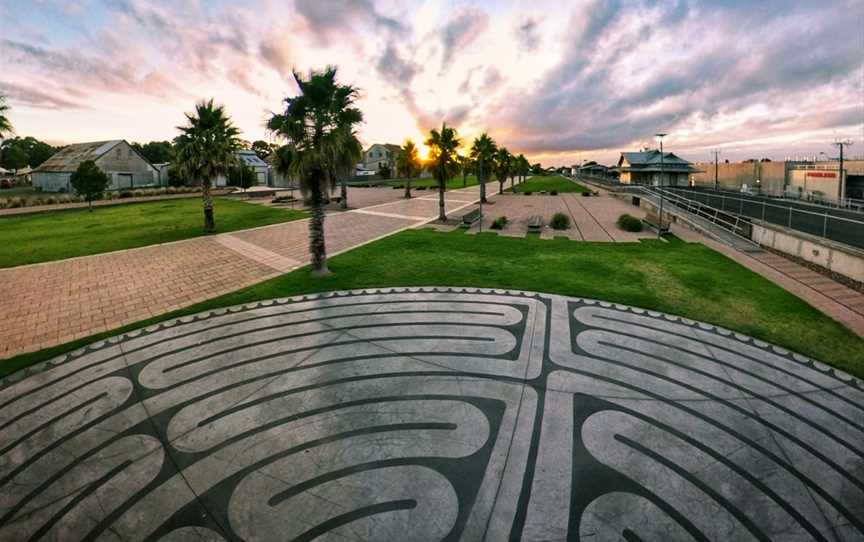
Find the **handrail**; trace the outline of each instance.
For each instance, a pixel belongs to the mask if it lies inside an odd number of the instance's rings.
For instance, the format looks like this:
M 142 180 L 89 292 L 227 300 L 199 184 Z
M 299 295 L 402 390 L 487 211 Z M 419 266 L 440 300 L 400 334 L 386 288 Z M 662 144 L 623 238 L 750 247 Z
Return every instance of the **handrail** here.
M 759 193 L 751 194 L 752 196 L 789 201 L 811 206 L 826 207 L 834 209 L 848 209 L 854 212 L 864 212 L 864 200 L 853 198 L 844 198 L 843 202 L 839 203 L 835 200 L 826 198 L 808 199 L 804 199 L 789 196 L 786 192 L 768 192 L 760 191 Z M 739 194 L 742 192 L 720 188 L 710 188 L 714 193 Z
M 728 200 L 737 201 L 781 209 L 785 211 L 791 210 L 795 212 L 803 213 L 823 217 L 827 214 L 827 211 L 821 212 L 812 211 L 786 206 L 769 203 L 765 201 L 760 201 L 737 197 L 718 194 L 722 201 Z M 864 225 L 864 220 L 860 220 L 834 215 L 829 215 L 832 219 L 845 221 L 856 224 Z M 739 209 L 739 213 L 735 213 L 733 209 L 726 209 L 724 205 L 721 210 L 729 212 L 733 214 L 741 214 Z M 694 192 L 698 194 L 699 192 Z
M 654 197 L 660 197 L 660 191 L 666 197 L 668 197 L 673 205 L 680 207 L 682 202 L 686 202 L 686 209 L 681 209 L 698 218 L 702 218 L 716 225 L 721 225 L 717 223 L 728 224 L 733 229 L 729 233 L 738 237 L 752 245 L 757 247 L 760 245 L 738 231 L 745 231 L 740 225 L 740 218 L 736 218 L 736 222 L 733 223 L 719 217 L 719 210 L 701 203 L 692 201 L 670 192 L 654 187 L 640 186 L 628 187 L 627 192 L 644 193 Z M 705 234 L 724 244 L 731 245 L 729 241 L 718 235 L 710 229 L 703 226 L 684 217 L 683 218 L 702 231 Z M 706 207 L 714 211 L 713 217 L 701 207 Z M 695 206 L 696 212 L 692 211 Z

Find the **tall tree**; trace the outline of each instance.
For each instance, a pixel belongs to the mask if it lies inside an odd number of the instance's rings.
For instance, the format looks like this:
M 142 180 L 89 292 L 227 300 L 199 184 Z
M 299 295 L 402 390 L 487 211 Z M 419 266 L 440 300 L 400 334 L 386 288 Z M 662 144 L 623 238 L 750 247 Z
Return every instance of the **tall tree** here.
M 472 161 L 470 157 L 463 155 L 459 155 L 458 159 L 463 181 L 463 188 L 467 187 L 467 176 L 470 172 L 472 167 Z
M 195 113 L 186 113 L 187 125 L 178 127 L 181 133 L 175 140 L 176 146 L 177 162 L 183 178 L 201 183 L 204 215 L 204 232 L 211 232 L 215 230 L 215 222 L 211 187 L 214 180 L 221 175 L 227 178 L 231 169 L 237 162 L 235 153 L 239 146 L 239 131 L 233 124 L 222 105 L 215 105 L 213 99 L 197 103 Z
M 29 160 L 29 155 L 23 146 L 16 144 L 5 144 L 11 141 L 7 140 L 0 151 L 0 166 L 8 170 L 12 170 L 13 174 L 17 175 L 18 170 L 22 169 L 28 166 Z
M 493 169 L 495 154 L 497 150 L 497 146 L 493 140 L 485 133 L 475 139 L 470 151 L 470 156 L 475 163 L 476 174 L 480 184 L 481 201 L 486 203 L 486 195 L 485 184 L 489 179 Z
M 403 145 L 397 158 L 397 166 L 398 174 L 406 179 L 404 196 L 407 200 L 411 198 L 411 179 L 419 173 L 421 165 L 417 148 L 415 144 L 411 139 L 407 139 Z
M 8 115 L 9 107 L 6 102 L 6 98 L 4 95 L 0 95 L 0 140 L 4 139 L 5 137 L 13 131 L 11 122 L 8 119 Z
M 174 147 L 170 141 L 152 141 L 145 144 L 136 143 L 132 143 L 131 146 L 148 161 L 152 164 L 162 164 L 174 161 Z
M 499 184 L 499 194 L 503 194 L 503 187 L 512 169 L 512 154 L 504 147 L 499 147 L 495 155 L 494 168 L 497 180 Z
M 274 151 L 277 146 L 263 140 L 257 140 L 252 143 L 251 148 L 256 154 L 260 159 L 264 160 Z
M 23 138 L 15 137 L 4 140 L 0 146 L 0 152 L 4 152 L 13 147 L 17 147 L 22 153 L 27 155 L 27 164 L 32 168 L 38 167 L 55 153 L 58 149 L 48 144 L 29 136 Z M 2 166 L 10 169 L 8 166 Z
M 92 200 L 101 198 L 110 183 L 108 175 L 99 168 L 94 161 L 88 160 L 80 163 L 76 170 L 70 177 L 70 183 L 77 195 L 85 197 L 88 204 L 89 211 L 92 212 Z
M 286 143 L 277 151 L 274 162 L 278 171 L 284 175 L 299 178 L 301 192 L 312 207 L 312 216 L 309 222 L 310 250 L 312 256 L 313 276 L 324 276 L 330 273 L 327 266 L 324 230 L 324 214 L 323 207 L 326 193 L 334 188 L 338 175 L 348 175 L 362 155 L 362 148 L 358 140 L 354 127 L 363 120 L 362 113 L 355 105 L 358 94 L 356 87 L 338 84 L 336 79 L 337 69 L 331 66 L 322 71 L 311 70 L 307 78 L 294 71 L 293 75 L 299 90 L 299 95 L 284 99 L 286 106 L 284 112 L 273 115 L 267 125 L 270 130 Z
M 459 169 L 457 150 L 461 142 L 455 129 L 448 127 L 443 123 L 440 131 L 433 129 L 424 144 L 429 148 L 429 167 L 438 186 L 439 198 L 439 221 L 446 221 L 444 194 L 447 182 L 458 173 Z

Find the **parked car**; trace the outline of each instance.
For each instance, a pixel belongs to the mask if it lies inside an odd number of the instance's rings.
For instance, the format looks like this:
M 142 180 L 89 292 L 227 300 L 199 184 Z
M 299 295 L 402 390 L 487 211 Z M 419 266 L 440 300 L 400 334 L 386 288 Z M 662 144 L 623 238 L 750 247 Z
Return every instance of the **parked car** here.
M 11 189 L 13 185 L 11 180 L 10 179 L 4 178 L 5 179 L 0 179 L 0 189 Z

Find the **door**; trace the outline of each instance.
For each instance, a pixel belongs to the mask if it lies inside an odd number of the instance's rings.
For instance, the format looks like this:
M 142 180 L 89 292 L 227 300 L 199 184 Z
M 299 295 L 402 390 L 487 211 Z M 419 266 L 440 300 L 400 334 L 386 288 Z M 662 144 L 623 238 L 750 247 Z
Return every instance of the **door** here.
M 127 188 L 132 189 L 134 188 L 133 174 L 122 173 L 118 173 L 117 176 L 117 188 L 122 190 Z

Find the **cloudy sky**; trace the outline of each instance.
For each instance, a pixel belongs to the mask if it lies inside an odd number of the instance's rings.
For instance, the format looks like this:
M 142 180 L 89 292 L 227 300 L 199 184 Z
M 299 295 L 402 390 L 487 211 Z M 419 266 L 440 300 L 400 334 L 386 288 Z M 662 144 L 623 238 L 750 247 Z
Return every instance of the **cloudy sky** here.
M 666 146 L 693 160 L 705 160 L 715 147 L 728 159 L 831 153 L 830 142 L 838 137 L 855 139 L 854 155 L 864 151 L 864 0 L 721 0 L 709 1 L 585 0 L 526 1 L 264 0 L 249 2 L 213 0 L 0 0 L 0 93 L 8 96 L 16 132 L 58 143 L 121 138 L 133 141 L 173 138 L 184 114 L 201 98 L 212 97 L 224 104 L 248 140 L 268 138 L 263 123 L 295 89 L 290 72 L 338 64 L 341 80 L 361 88 L 365 121 L 361 131 L 364 142 L 401 142 L 408 137 L 421 139 L 424 132 L 444 119 L 468 139 L 487 129 L 497 141 L 546 164 L 571 164 L 587 158 L 613 162 L 620 151 L 651 145 L 654 132 L 668 132 Z

